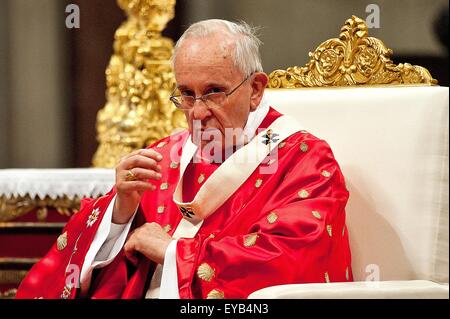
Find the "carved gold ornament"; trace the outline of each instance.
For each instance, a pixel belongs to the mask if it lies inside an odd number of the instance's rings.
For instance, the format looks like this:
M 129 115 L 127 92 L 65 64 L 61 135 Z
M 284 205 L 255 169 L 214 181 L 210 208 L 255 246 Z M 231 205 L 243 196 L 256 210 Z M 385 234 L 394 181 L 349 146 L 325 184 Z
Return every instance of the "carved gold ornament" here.
M 3 292 L 0 292 L 0 299 L 14 299 L 16 295 L 17 291 L 16 287 L 11 289 L 9 289 Z
M 215 275 L 215 271 L 214 270 L 210 265 L 206 263 L 202 263 L 198 268 L 197 270 L 197 274 L 199 278 L 205 281 L 210 282 Z
M 368 36 L 368 28 L 365 21 L 355 16 L 345 22 L 341 30 L 339 37 L 330 39 L 319 45 L 314 52 L 309 53 L 310 61 L 303 67 L 294 66 L 287 69 L 273 71 L 269 76 L 269 88 L 329 87 L 338 86 L 372 85 L 395 84 L 406 84 L 437 85 L 437 80 L 433 79 L 428 70 L 420 66 L 412 65 L 407 63 L 395 65 L 390 58 L 393 53 L 381 40 Z
M 175 85 L 175 81 L 170 60 L 173 50 L 173 41 L 161 35 L 161 31 L 174 16 L 174 10 L 175 0 L 118 0 L 118 5 L 127 13 L 127 19 L 116 31 L 114 38 L 114 51 L 106 71 L 106 103 L 97 115 L 97 138 L 99 145 L 93 159 L 93 166 L 98 167 L 115 167 L 122 157 L 134 150 L 142 148 L 163 137 L 171 134 L 174 128 L 186 127 L 185 115 L 173 106 L 169 99 L 171 93 Z
M 29 213 L 35 209 L 37 209 L 36 216 L 39 221 L 45 221 L 49 209 L 54 209 L 61 215 L 69 217 L 78 212 L 80 205 L 80 198 L 76 197 L 73 200 L 65 196 L 54 199 L 47 197 L 43 199 L 36 197 L 33 198 L 28 195 L 22 196 L 9 197 L 1 194 L 0 199 L 0 222 L 6 222 L 11 221 Z

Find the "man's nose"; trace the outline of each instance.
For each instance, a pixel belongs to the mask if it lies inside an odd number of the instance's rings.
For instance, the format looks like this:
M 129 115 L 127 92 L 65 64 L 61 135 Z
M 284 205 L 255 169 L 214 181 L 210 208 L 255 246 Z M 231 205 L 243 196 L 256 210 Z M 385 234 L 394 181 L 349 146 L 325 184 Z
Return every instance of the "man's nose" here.
M 211 112 L 207 106 L 202 100 L 199 99 L 195 101 L 193 107 L 193 118 L 196 120 L 201 120 L 201 121 L 211 116 Z

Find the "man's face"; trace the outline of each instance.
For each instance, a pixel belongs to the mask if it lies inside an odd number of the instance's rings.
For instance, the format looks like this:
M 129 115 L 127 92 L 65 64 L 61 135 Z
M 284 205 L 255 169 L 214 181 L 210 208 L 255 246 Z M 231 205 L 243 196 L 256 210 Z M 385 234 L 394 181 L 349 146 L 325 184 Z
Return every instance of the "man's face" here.
M 216 34 L 205 38 L 187 38 L 179 49 L 174 66 L 177 85 L 182 94 L 199 97 L 205 94 L 219 91 L 228 93 L 241 83 L 246 78 L 234 64 L 232 58 L 232 53 L 234 49 L 233 38 L 224 37 L 219 38 Z M 250 112 L 255 110 L 260 103 L 266 82 L 260 83 L 259 78 L 267 78 L 263 72 L 252 76 L 246 81 L 232 94 L 227 97 L 221 106 L 211 107 L 200 100 L 196 101 L 191 109 L 184 111 L 189 127 L 190 133 L 194 136 L 202 133 L 201 145 L 203 149 L 207 143 L 210 147 L 216 143 L 221 143 L 214 146 L 224 151 L 225 128 L 244 128 Z M 213 138 L 214 134 L 204 134 L 212 131 L 216 134 L 221 134 L 221 142 Z

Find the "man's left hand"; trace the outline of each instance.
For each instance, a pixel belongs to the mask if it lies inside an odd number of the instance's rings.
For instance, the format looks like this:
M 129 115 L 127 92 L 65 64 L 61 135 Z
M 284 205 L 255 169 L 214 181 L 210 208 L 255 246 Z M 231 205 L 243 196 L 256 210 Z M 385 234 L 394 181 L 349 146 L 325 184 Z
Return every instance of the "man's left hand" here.
M 147 223 L 136 229 L 132 232 L 124 246 L 124 250 L 127 257 L 131 260 L 135 259 L 134 252 L 140 252 L 149 259 L 159 264 L 163 264 L 166 250 L 172 239 L 172 237 L 165 232 L 159 224 L 153 222 L 151 223 Z

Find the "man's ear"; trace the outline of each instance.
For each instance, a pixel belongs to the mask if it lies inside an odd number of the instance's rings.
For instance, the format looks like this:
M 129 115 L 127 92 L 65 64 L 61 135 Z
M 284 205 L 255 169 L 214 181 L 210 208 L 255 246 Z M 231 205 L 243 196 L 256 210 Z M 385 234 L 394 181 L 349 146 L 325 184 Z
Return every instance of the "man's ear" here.
M 268 76 L 263 72 L 257 72 L 252 76 L 253 78 L 251 83 L 252 91 L 250 99 L 250 112 L 255 111 L 257 107 L 260 103 L 263 96 L 263 94 L 268 82 Z

